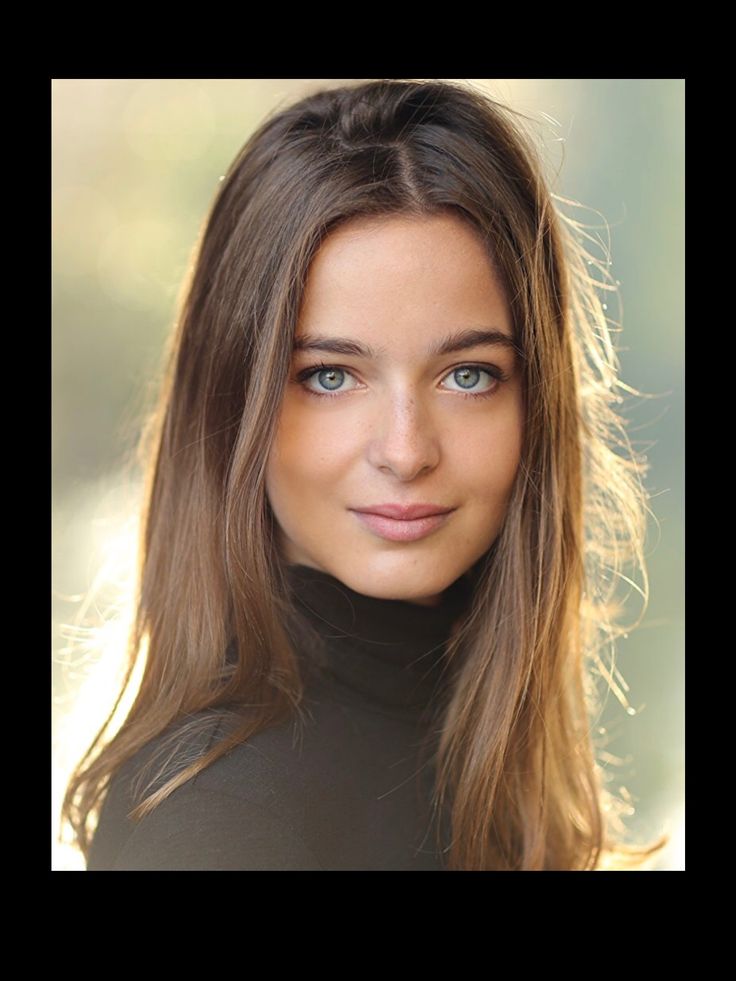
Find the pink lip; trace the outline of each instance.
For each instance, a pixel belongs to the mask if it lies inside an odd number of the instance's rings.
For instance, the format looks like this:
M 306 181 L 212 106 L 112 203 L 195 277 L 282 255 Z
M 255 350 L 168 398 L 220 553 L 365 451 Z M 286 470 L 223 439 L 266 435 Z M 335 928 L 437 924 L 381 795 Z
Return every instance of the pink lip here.
M 454 509 L 435 504 L 414 504 L 410 505 L 394 504 L 383 504 L 357 509 L 351 509 L 361 513 L 375 514 L 394 519 L 403 520 L 412 520 L 449 512 Z
M 356 515 L 369 530 L 378 536 L 386 540 L 398 542 L 411 542 L 423 538 L 446 523 L 452 510 L 445 510 L 441 513 L 434 512 L 425 516 L 405 519 L 391 517 L 380 514 L 355 510 Z

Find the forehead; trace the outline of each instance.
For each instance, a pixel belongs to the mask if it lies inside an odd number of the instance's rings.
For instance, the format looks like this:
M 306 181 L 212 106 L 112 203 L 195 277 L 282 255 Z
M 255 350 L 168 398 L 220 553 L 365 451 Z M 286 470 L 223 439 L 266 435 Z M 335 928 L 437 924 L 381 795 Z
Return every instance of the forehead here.
M 311 329 L 377 332 L 401 328 L 404 332 L 445 330 L 449 327 L 494 322 L 506 323 L 510 330 L 507 305 L 490 258 L 478 234 L 464 221 L 453 215 L 444 214 L 427 217 L 392 216 L 354 219 L 333 231 L 323 242 L 310 267 L 300 313 L 297 335 Z

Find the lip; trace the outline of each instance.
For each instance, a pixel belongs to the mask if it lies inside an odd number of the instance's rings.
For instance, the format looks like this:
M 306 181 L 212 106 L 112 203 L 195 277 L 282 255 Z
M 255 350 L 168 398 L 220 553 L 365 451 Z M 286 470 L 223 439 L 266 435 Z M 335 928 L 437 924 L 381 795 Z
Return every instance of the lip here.
M 395 504 L 384 504 L 352 509 L 359 513 L 366 513 L 380 515 L 389 518 L 400 520 L 412 520 L 449 512 L 455 509 L 436 504 L 422 504 L 418 503 L 409 505 Z
M 380 538 L 390 541 L 399 542 L 411 542 L 422 539 L 441 527 L 446 523 L 454 509 L 444 509 L 439 513 L 436 509 L 431 513 L 412 518 L 398 518 L 389 516 L 371 511 L 361 511 L 353 509 L 356 515 L 363 525 Z M 427 511 L 427 506 L 418 506 L 416 511 L 423 507 Z M 403 508 L 404 514 L 409 509 Z

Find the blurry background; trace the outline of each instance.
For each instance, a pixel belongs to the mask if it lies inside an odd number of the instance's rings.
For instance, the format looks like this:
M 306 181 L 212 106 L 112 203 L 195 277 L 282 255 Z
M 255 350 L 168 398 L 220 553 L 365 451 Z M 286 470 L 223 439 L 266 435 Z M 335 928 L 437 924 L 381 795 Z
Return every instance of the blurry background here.
M 53 825 L 66 773 L 112 705 L 129 612 L 118 600 L 133 572 L 139 485 L 121 465 L 136 443 L 141 409 L 150 404 L 178 294 L 200 228 L 222 176 L 244 142 L 266 114 L 315 89 L 354 79 L 53 79 L 52 84 L 52 450 L 53 458 L 52 541 Z M 612 278 L 620 283 L 621 301 L 609 302 L 608 315 L 624 327 L 615 337 L 624 381 L 650 397 L 629 399 L 623 408 L 634 448 L 646 453 L 651 467 L 647 480 L 653 512 L 647 550 L 651 596 L 643 624 L 619 643 L 616 664 L 629 709 L 609 694 L 600 725 L 606 727 L 613 789 L 625 787 L 632 809 L 627 825 L 648 838 L 667 827 L 673 843 L 657 869 L 684 869 L 684 79 L 466 79 L 527 116 L 546 163 L 553 192 L 578 204 L 565 210 L 610 249 Z M 79 855 L 63 845 L 53 844 L 53 869 L 83 869 Z M 100 662 L 92 631 L 104 627 L 105 662 Z M 638 617 L 642 604 L 633 593 L 629 623 Z

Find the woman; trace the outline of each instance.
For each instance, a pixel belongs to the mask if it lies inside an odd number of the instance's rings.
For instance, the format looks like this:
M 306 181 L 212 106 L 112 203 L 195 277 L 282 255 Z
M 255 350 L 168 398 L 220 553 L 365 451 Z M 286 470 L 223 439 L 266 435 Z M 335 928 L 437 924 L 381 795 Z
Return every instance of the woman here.
M 437 81 L 382 80 L 317 92 L 265 120 L 234 161 L 211 209 L 181 309 L 159 406 L 142 443 L 149 466 L 138 603 L 126 687 L 143 664 L 133 707 L 112 739 L 104 727 L 69 782 L 63 810 L 91 870 L 593 870 L 637 865 L 663 845 L 628 846 L 616 801 L 606 790 L 591 733 L 595 694 L 591 671 L 616 633 L 613 587 L 627 557 L 642 566 L 645 501 L 641 461 L 615 453 L 609 444 L 626 436 L 612 405 L 621 398 L 608 326 L 575 224 L 555 211 L 537 156 L 508 110 L 468 87 Z

